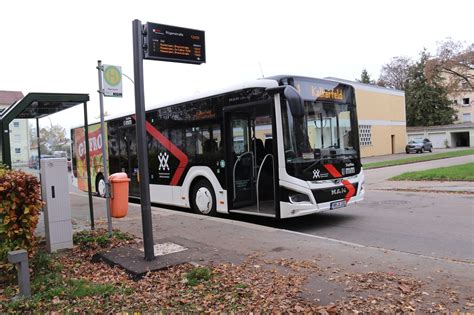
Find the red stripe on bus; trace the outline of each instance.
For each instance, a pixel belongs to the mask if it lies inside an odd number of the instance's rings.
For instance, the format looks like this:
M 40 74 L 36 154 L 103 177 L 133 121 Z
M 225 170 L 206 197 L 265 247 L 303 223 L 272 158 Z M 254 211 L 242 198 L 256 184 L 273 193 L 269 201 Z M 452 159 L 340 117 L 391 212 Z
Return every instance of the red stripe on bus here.
M 179 163 L 178 167 L 171 180 L 170 185 L 175 186 L 177 185 L 182 175 L 189 160 L 185 153 L 183 152 L 148 122 L 146 120 L 145 125 L 146 131 L 151 135 L 178 159 Z
M 184 172 L 184 169 L 188 163 L 189 160 L 187 155 L 176 146 L 167 138 L 147 121 L 145 124 L 146 131 L 150 134 L 162 145 L 172 154 L 179 160 L 178 168 L 171 179 L 170 186 L 176 186 Z
M 355 187 L 347 180 L 343 180 L 342 182 L 347 189 L 348 189 L 348 193 L 346 195 L 344 199 L 345 199 L 347 203 L 348 203 L 352 196 L 354 196 L 356 191 L 355 192 Z
M 336 168 L 331 164 L 327 164 L 323 165 L 331 175 L 335 178 L 342 177 L 342 176 Z
M 347 203 L 349 202 L 349 201 L 355 194 L 356 193 L 355 188 L 348 180 L 342 180 L 342 184 L 345 186 L 348 191 L 348 192 L 344 198 Z M 331 175 L 335 178 L 342 177 L 342 176 L 338 170 L 331 164 L 325 164 L 324 166 Z

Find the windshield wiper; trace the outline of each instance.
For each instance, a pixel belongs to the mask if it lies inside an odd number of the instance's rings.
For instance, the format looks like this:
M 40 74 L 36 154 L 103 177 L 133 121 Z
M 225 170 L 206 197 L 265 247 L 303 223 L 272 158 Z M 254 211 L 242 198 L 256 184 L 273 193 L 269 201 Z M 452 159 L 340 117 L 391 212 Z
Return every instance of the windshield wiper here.
M 319 158 L 321 159 L 317 159 L 306 168 L 302 171 L 305 172 L 309 170 L 318 164 L 322 161 L 327 160 L 327 158 Z

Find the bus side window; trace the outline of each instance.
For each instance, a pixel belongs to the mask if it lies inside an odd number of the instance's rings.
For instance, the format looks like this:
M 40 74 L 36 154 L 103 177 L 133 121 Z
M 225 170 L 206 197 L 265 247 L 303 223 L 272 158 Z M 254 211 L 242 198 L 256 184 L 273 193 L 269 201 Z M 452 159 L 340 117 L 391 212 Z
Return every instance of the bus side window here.
M 205 150 L 209 150 L 211 146 L 212 139 L 210 138 L 210 134 L 209 129 L 205 127 L 200 127 L 201 131 L 199 139 L 199 143 L 200 142 L 198 147 L 199 151 L 198 154 L 204 154 Z M 207 154 L 209 151 L 206 152 Z
M 171 130 L 170 134 L 171 138 L 170 137 L 171 142 L 181 150 L 185 151 L 186 146 L 185 145 L 185 139 L 183 129 L 171 129 L 170 132 Z
M 212 128 L 212 138 L 216 145 L 216 151 L 223 151 L 223 141 L 221 137 L 221 130 L 219 125 L 213 125 Z
M 187 128 L 186 131 L 186 151 L 189 158 L 194 158 L 196 154 L 196 150 L 198 133 L 196 131 L 195 133 L 195 128 Z

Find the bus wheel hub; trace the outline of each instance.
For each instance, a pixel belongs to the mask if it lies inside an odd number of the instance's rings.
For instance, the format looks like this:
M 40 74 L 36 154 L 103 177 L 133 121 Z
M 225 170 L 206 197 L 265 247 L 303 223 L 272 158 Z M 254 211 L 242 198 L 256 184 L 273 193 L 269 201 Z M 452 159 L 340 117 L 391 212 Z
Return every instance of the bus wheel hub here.
M 212 196 L 210 191 L 206 188 L 202 187 L 197 190 L 196 195 L 196 204 L 199 210 L 204 214 L 209 213 L 212 208 L 213 204 Z

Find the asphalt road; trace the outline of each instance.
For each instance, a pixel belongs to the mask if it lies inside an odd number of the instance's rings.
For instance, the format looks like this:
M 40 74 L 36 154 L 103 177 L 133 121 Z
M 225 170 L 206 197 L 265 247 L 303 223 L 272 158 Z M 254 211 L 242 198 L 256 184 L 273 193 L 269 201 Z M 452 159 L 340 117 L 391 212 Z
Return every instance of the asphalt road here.
M 389 178 L 408 171 L 427 169 L 472 162 L 474 156 L 467 156 L 377 169 L 365 171 L 366 181 L 366 196 L 363 202 L 349 207 L 320 213 L 308 216 L 275 222 L 270 222 L 266 219 L 252 217 L 236 216 L 238 220 L 276 227 L 302 233 L 353 243 L 364 246 L 380 248 L 444 259 L 468 262 L 474 262 L 474 196 L 470 194 L 459 194 L 416 192 L 401 192 L 376 190 Z
M 300 232 L 368 246 L 446 259 L 474 262 L 474 197 L 466 195 L 372 191 L 368 190 L 366 196 L 366 200 L 360 204 L 331 212 L 326 212 L 302 218 L 294 219 L 286 222 L 284 228 Z
M 325 212 L 302 218 L 295 218 L 284 223 L 283 228 L 304 233 L 360 244 L 366 246 L 375 247 L 428 256 L 456 260 L 474 262 L 474 195 L 436 193 L 397 192 L 374 190 L 390 177 L 409 171 L 419 170 L 473 162 L 473 156 L 460 157 L 370 170 L 365 172 L 367 189 L 365 199 L 362 203 L 342 209 L 338 209 L 332 212 Z

